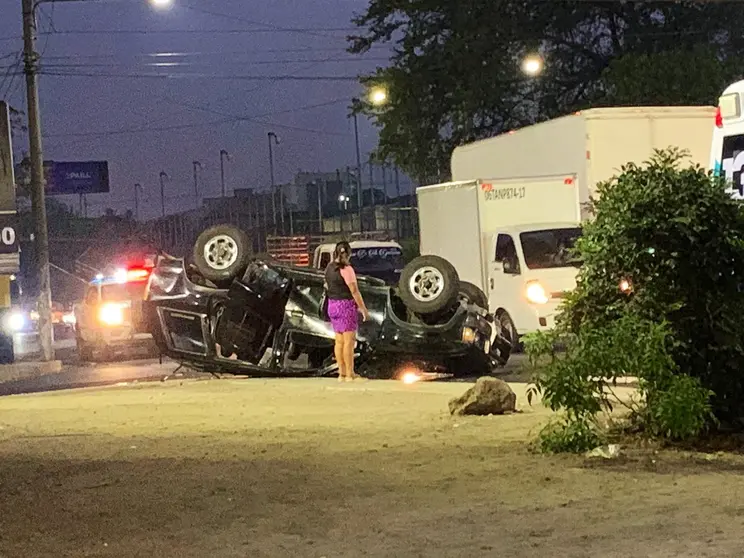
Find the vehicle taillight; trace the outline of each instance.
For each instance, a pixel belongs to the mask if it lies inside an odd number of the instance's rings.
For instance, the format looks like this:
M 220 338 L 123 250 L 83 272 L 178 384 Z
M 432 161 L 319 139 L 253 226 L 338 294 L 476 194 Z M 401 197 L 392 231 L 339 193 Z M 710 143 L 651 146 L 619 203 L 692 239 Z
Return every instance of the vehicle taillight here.
M 715 124 L 717 128 L 722 128 L 723 126 L 723 119 L 720 106 L 719 105 L 716 109 L 715 118 Z

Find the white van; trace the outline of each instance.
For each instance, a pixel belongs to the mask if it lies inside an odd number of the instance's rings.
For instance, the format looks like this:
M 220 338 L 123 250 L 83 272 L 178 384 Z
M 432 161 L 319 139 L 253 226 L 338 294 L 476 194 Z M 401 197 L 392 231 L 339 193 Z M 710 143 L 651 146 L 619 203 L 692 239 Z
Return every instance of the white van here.
M 742 169 L 744 165 L 744 113 L 743 109 L 744 95 L 744 79 L 727 87 L 720 98 L 716 112 L 710 159 L 710 167 L 716 175 L 723 175 L 729 183 L 729 192 L 734 199 L 744 200 L 744 177 L 742 177 Z

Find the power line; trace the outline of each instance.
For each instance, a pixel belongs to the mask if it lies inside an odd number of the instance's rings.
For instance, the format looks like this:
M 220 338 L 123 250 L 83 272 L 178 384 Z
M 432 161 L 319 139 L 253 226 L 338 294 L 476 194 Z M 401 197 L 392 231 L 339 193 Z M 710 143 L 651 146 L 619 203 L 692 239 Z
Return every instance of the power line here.
M 346 47 L 311 47 L 307 48 L 287 48 L 265 49 L 257 49 L 226 51 L 222 50 L 214 51 L 191 51 L 169 52 L 141 53 L 131 54 L 126 52 L 124 55 L 130 55 L 134 58 L 142 57 L 147 58 L 165 58 L 182 57 L 205 56 L 217 56 L 224 57 L 229 55 L 252 54 L 291 53 L 322 52 L 346 52 Z M 72 54 L 70 55 L 45 55 L 44 60 L 90 59 L 99 59 L 116 58 L 121 54 Z M 389 47 L 382 45 L 373 45 L 372 48 L 389 50 Z M 298 60 L 298 62 L 304 62 L 310 60 Z M 5 58 L 12 56 L 12 54 L 4 57 Z M 357 57 L 362 55 L 353 54 Z
M 79 132 L 51 134 L 45 134 L 44 138 L 69 137 L 103 137 L 154 132 L 162 132 L 204 127 L 216 126 L 244 121 L 252 122 L 263 125 L 267 125 L 320 134 L 346 136 L 344 134 L 285 125 L 260 121 L 258 119 L 287 113 L 333 105 L 348 100 L 344 98 L 316 104 L 278 111 L 274 111 L 262 114 L 247 116 L 229 115 L 207 108 L 171 100 L 172 102 L 196 109 L 223 115 L 227 118 L 205 122 L 157 127 L 132 128 L 99 132 Z
M 41 31 L 39 35 L 53 34 L 62 35 L 137 35 L 144 34 L 148 35 L 161 34 L 241 34 L 268 33 L 298 33 L 325 32 L 342 32 L 351 33 L 359 30 L 355 28 L 294 28 L 272 27 L 273 28 L 244 29 L 170 29 L 172 30 L 133 29 L 62 29 L 51 31 Z M 337 35 L 322 35 L 325 37 L 344 39 L 344 37 Z
M 74 72 L 47 70 L 42 68 L 38 74 L 61 77 L 115 78 L 136 79 L 197 79 L 251 81 L 263 81 L 267 80 L 323 82 L 358 82 L 358 76 L 303 76 L 284 74 L 286 75 L 264 75 L 260 76 L 244 75 L 220 75 L 191 73 L 147 74 L 128 73 Z
M 315 36 L 336 38 L 336 36 L 323 33 L 322 31 L 340 31 L 337 29 L 327 29 L 319 28 L 310 30 L 306 29 L 297 29 L 285 28 L 268 23 L 263 22 L 250 19 L 230 13 L 218 12 L 186 4 L 185 7 L 194 11 L 231 20 L 269 28 L 272 31 L 286 31 Z M 350 30 L 344 29 L 339 29 L 342 31 L 348 32 L 353 31 L 354 27 Z
M 79 68 L 110 68 L 133 67 L 158 68 L 181 67 L 195 67 L 207 65 L 214 65 L 207 62 L 162 61 L 164 62 L 143 62 L 130 64 L 124 63 L 90 63 L 86 62 L 76 63 L 42 63 L 42 69 Z M 356 63 L 389 61 L 388 57 L 383 57 L 360 59 L 351 58 L 336 58 L 306 59 L 302 60 L 294 59 L 261 60 L 247 61 L 229 61 L 237 63 L 242 67 L 246 66 L 257 65 L 296 64 L 305 63 L 316 63 L 320 64 L 331 63 Z

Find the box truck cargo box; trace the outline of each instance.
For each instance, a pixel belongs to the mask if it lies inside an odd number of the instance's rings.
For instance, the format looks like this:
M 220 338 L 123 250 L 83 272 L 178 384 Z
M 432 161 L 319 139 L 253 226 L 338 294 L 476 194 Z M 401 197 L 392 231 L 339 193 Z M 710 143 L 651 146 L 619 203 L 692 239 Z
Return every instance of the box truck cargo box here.
M 586 203 L 596 192 L 596 183 L 610 179 L 628 162 L 641 163 L 649 158 L 655 149 L 678 147 L 689 151 L 689 162 L 706 167 L 709 160 L 715 107 L 639 107 L 592 109 L 456 148 L 452 157 L 452 174 L 454 182 L 418 188 L 421 253 L 440 255 L 453 263 L 462 279 L 478 285 L 488 296 L 489 307 L 516 344 L 520 336 L 532 331 L 551 328 L 566 292 L 574 289 L 579 262 L 571 260 L 570 251 L 581 232 L 580 222 L 589 217 Z
M 575 174 L 589 195 L 593 195 L 597 183 L 607 180 L 618 173 L 621 167 L 629 162 L 641 163 L 649 158 L 655 149 L 678 147 L 689 150 L 689 162 L 707 168 L 710 158 L 710 151 L 716 107 L 634 107 L 590 109 L 455 148 L 451 160 L 452 181 L 483 179 L 509 179 L 550 175 Z

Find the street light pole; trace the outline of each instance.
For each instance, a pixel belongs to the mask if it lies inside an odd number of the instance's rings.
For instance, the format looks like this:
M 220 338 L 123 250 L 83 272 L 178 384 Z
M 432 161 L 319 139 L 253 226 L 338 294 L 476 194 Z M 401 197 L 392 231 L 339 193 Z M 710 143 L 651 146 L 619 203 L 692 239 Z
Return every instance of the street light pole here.
M 193 161 L 193 173 L 194 189 L 196 201 L 198 206 L 199 199 L 198 186 L 198 171 L 203 167 L 199 161 Z
M 139 220 L 139 199 L 138 194 L 140 187 L 141 189 L 141 184 L 135 182 L 134 186 L 134 190 L 135 212 L 135 220 Z
M 226 195 L 225 178 L 224 167 L 224 159 L 230 156 L 226 150 L 222 149 L 220 152 L 221 179 L 221 190 L 223 199 Z
M 51 295 L 48 235 L 44 185 L 42 139 L 38 87 L 38 55 L 35 50 L 35 44 L 37 28 L 35 14 L 35 0 L 22 0 L 24 53 L 24 70 L 26 77 L 30 159 L 31 167 L 31 197 L 35 228 L 35 246 L 39 284 L 38 307 L 39 318 L 38 322 L 42 360 L 51 362 L 54 358 L 52 317 L 51 312 Z
M 277 234 L 277 218 L 276 195 L 277 195 L 276 188 L 274 170 L 274 163 L 273 146 L 274 144 L 279 145 L 279 140 L 277 136 L 274 132 L 268 132 L 269 152 L 270 178 L 271 184 L 273 213 L 274 221 L 274 234 Z M 283 197 L 281 191 L 279 193 L 280 209 L 281 215 L 282 233 L 284 230 L 284 212 Z
M 161 170 L 159 177 L 160 181 L 161 199 L 161 209 L 162 217 L 165 217 L 165 206 L 164 183 L 164 179 L 168 177 L 167 173 Z
M 362 182 L 362 171 L 360 150 L 358 126 L 358 118 L 357 113 L 355 110 L 353 113 L 355 140 L 357 171 L 357 189 L 358 207 L 359 229 L 360 234 L 364 230 L 362 217 L 363 213 Z M 354 104 L 358 104 L 358 100 L 355 100 Z

